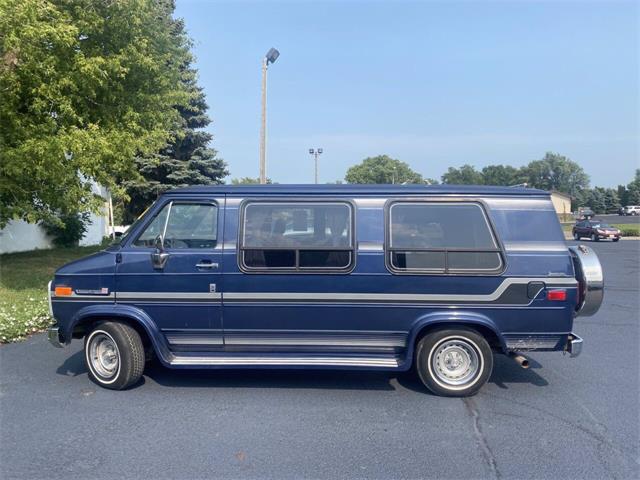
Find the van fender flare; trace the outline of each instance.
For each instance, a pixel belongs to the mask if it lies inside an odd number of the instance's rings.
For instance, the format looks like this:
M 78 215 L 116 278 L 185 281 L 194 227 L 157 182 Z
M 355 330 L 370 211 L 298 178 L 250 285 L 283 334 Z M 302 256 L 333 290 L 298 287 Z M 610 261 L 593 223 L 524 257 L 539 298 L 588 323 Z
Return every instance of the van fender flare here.
M 444 327 L 467 326 L 473 327 L 474 325 L 483 327 L 491 330 L 496 336 L 500 344 L 502 351 L 506 351 L 506 343 L 504 338 L 497 326 L 490 318 L 482 314 L 474 312 L 466 311 L 450 310 L 452 311 L 439 311 L 426 314 L 418 318 L 413 324 L 409 333 L 407 341 L 406 361 L 404 363 L 404 369 L 408 370 L 412 366 L 413 362 L 415 342 L 418 336 L 425 328 L 436 325 L 440 325 Z
M 88 318 L 95 317 L 104 317 L 126 319 L 142 327 L 147 334 L 158 357 L 164 365 L 169 365 L 171 361 L 172 356 L 165 338 L 155 323 L 146 312 L 136 307 L 128 305 L 109 304 L 107 305 L 92 305 L 84 307 L 75 314 L 62 333 L 66 344 L 70 343 L 72 337 L 72 333 L 76 325 Z

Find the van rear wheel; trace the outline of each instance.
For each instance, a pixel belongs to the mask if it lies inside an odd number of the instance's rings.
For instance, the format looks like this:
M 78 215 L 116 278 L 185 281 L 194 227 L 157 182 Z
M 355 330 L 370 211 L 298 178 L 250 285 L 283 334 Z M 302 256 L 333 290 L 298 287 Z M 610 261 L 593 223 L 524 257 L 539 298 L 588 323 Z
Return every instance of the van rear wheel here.
M 89 372 L 89 377 L 97 384 L 108 389 L 123 390 L 138 382 L 143 373 L 145 361 L 145 351 L 139 333 L 127 324 L 115 321 L 107 321 L 96 324 L 85 337 L 85 358 Z
M 474 330 L 462 328 L 439 329 L 426 335 L 418 342 L 416 349 L 416 367 L 420 380 L 429 390 L 438 395 L 445 396 L 463 397 L 474 395 L 487 381 L 491 373 L 493 365 L 493 358 L 491 349 L 485 338 Z

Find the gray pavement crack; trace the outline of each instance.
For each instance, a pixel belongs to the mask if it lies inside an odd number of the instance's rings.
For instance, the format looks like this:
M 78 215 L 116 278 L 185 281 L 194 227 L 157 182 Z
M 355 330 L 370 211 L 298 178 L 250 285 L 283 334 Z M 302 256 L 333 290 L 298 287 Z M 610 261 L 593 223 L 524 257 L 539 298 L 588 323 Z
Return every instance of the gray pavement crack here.
M 502 476 L 498 468 L 496 459 L 481 428 L 480 421 L 480 415 L 474 400 L 471 398 L 466 397 L 461 399 L 473 421 L 473 427 L 474 435 L 484 458 L 492 474 L 495 479 L 501 479 Z

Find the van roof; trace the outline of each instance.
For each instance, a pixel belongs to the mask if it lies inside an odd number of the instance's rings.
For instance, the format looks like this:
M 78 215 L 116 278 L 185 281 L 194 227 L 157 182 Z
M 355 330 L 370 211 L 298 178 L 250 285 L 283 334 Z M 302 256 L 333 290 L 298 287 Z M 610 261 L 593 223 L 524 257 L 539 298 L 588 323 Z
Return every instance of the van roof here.
M 258 195 L 262 194 L 301 195 L 309 194 L 316 195 L 346 195 L 350 194 L 365 195 L 414 195 L 421 194 L 444 195 L 471 195 L 494 196 L 549 196 L 549 192 L 531 188 L 495 186 L 460 185 L 430 185 L 352 184 L 269 184 L 265 185 L 249 184 L 242 185 L 224 185 L 194 186 L 175 189 L 166 193 L 171 194 L 206 194 Z

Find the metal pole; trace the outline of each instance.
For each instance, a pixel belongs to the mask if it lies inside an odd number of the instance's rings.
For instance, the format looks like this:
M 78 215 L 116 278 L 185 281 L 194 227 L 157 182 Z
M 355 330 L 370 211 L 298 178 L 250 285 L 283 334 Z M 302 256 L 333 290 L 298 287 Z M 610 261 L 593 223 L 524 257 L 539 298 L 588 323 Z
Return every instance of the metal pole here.
M 259 178 L 260 184 L 266 184 L 266 116 L 267 72 L 267 60 L 265 57 L 262 62 L 262 109 L 261 122 L 260 145 L 260 157 Z
M 314 155 L 315 159 L 315 184 L 318 184 L 318 156 L 319 154 L 317 150 L 316 151 Z

